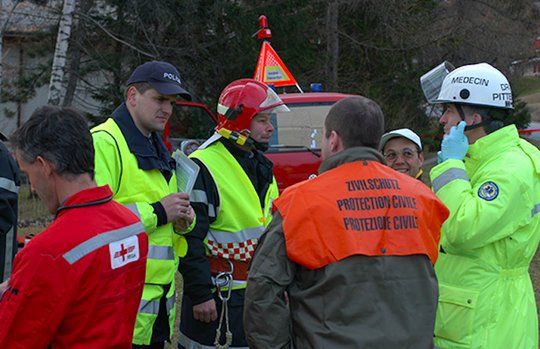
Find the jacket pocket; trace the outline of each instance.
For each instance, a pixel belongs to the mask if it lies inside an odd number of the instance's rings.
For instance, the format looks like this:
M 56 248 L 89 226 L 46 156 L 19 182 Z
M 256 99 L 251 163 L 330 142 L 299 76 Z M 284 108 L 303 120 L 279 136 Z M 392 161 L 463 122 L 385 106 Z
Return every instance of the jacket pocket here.
M 479 294 L 479 291 L 449 285 L 440 282 L 439 289 L 440 292 L 436 318 L 435 333 L 435 337 L 466 346 L 471 345 L 473 328 Z

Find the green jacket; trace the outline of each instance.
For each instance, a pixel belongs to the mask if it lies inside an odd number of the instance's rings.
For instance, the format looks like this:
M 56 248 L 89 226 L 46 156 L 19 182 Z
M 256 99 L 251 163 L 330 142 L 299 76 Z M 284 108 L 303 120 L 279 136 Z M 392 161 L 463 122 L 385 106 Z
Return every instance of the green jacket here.
M 114 194 L 114 199 L 120 203 L 130 206 L 135 206 L 148 235 L 149 243 L 149 248 L 144 289 L 135 326 L 133 344 L 150 344 L 153 326 L 159 311 L 159 301 L 167 289 L 167 310 L 169 318 L 170 334 L 174 333 L 175 305 L 175 275 L 178 265 L 178 258 L 186 254 L 187 246 L 184 236 L 174 231 L 172 222 L 157 227 L 157 217 L 151 204 L 160 200 L 169 194 L 177 191 L 176 177 L 173 170 L 168 182 L 159 169 L 141 169 L 136 156 L 131 151 L 125 137 L 114 118 L 108 120 L 92 129 L 95 151 L 95 175 L 98 185 L 109 184 Z M 122 115 L 122 122 L 126 122 L 126 115 Z M 127 137 L 132 139 L 133 134 Z
M 499 130 L 480 139 L 471 145 L 464 161 L 448 160 L 434 167 L 430 174 L 434 191 L 450 210 L 450 217 L 443 225 L 441 241 L 442 251 L 436 264 L 436 271 L 439 282 L 440 292 L 435 331 L 435 344 L 441 348 L 538 349 L 538 320 L 534 294 L 528 268 L 538 246 L 540 235 L 540 152 L 534 146 L 519 138 L 516 127 L 512 125 Z

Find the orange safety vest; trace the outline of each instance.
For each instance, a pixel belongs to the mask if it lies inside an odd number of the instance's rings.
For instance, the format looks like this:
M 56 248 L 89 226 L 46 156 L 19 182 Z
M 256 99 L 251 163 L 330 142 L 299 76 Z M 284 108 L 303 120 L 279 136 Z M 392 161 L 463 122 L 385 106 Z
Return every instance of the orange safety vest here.
M 399 173 L 378 162 L 372 161 L 356 161 L 341 165 L 322 174 L 315 179 L 303 182 L 285 191 L 274 203 L 283 218 L 283 227 L 289 259 L 309 269 L 317 269 L 353 255 L 382 256 L 403 256 L 417 254 L 426 254 L 434 265 L 437 259 L 441 225 L 448 217 L 449 211 L 446 207 L 427 186 L 410 176 Z

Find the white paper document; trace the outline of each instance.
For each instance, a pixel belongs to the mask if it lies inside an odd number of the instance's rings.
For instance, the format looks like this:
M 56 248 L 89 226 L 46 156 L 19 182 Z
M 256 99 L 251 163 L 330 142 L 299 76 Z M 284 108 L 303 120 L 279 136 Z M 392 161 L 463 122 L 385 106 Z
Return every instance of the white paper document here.
M 173 158 L 175 159 L 176 163 L 176 171 L 178 191 L 183 192 L 191 193 L 199 171 L 199 166 L 193 161 L 187 157 L 184 153 L 177 149 L 173 154 Z

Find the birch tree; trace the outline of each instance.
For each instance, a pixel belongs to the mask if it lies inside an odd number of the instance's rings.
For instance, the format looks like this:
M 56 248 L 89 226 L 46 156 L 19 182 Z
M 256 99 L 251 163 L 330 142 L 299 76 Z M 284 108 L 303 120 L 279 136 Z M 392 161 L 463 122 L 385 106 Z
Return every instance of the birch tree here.
M 77 0 L 64 0 L 62 14 L 60 21 L 59 26 L 55 50 L 53 60 L 50 83 L 49 87 L 48 104 L 59 105 L 63 94 L 63 88 L 62 84 L 66 63 L 66 58 L 73 20 L 73 14 Z

